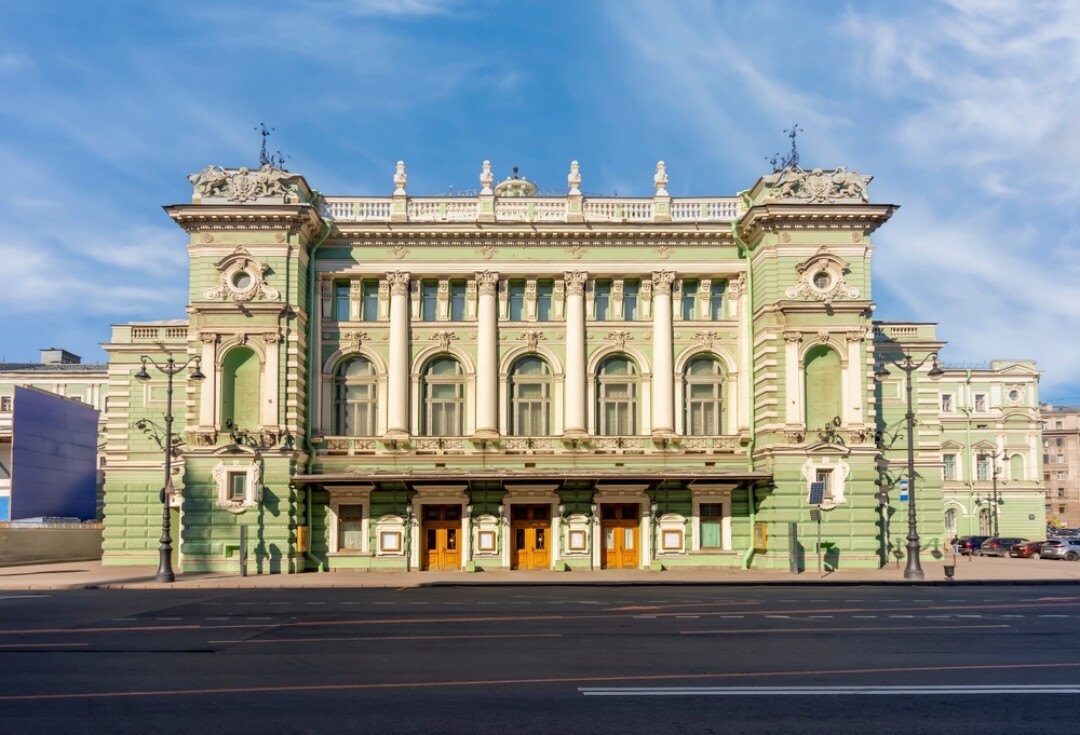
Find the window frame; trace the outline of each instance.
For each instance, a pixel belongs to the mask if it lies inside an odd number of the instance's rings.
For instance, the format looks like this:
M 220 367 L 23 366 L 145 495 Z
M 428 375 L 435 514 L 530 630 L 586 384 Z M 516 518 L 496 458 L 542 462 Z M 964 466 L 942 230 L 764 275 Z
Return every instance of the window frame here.
M 610 355 L 598 364 L 594 380 L 596 394 L 594 403 L 596 411 L 595 422 L 597 436 L 636 436 L 638 429 L 638 419 L 640 388 L 640 372 L 636 363 L 631 357 L 622 353 Z M 625 362 L 629 369 L 626 374 L 605 373 L 605 369 L 618 361 Z M 629 431 L 612 431 L 608 425 L 607 408 L 615 408 L 617 429 L 629 428 Z M 613 396 L 608 393 L 618 386 L 626 386 L 626 396 Z M 628 428 L 623 424 L 624 420 L 628 422 Z
M 431 358 L 425 365 L 421 378 L 421 411 L 420 434 L 427 437 L 459 437 L 465 435 L 465 398 L 467 377 L 462 362 L 447 352 Z M 454 375 L 432 375 L 432 369 L 441 362 L 452 362 L 455 366 Z M 454 385 L 454 394 L 452 398 L 432 397 L 432 387 Z M 436 413 L 448 413 L 451 409 L 453 414 L 451 420 L 454 425 L 449 432 L 441 430 L 443 424 L 447 424 L 447 417 L 443 415 L 436 419 Z M 440 431 L 436 433 L 435 423 L 440 423 Z
M 536 353 L 531 353 L 522 356 L 515 360 L 511 367 L 508 378 L 509 396 L 509 407 L 508 427 L 510 436 L 533 437 L 551 436 L 553 382 L 553 373 L 547 361 Z M 532 424 L 532 421 L 519 422 L 520 414 L 519 409 L 527 406 L 531 415 L 534 411 L 540 414 L 541 431 L 537 433 L 523 431 L 522 423 Z M 523 397 L 518 395 L 520 386 L 537 386 L 541 386 L 541 395 L 537 397 Z M 525 362 L 534 360 L 544 368 L 541 373 L 522 373 L 521 368 Z

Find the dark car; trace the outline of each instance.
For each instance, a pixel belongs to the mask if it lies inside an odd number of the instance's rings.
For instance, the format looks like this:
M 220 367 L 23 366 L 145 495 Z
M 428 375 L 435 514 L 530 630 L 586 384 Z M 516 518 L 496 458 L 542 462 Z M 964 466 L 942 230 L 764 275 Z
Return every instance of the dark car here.
M 959 539 L 957 543 L 957 551 L 962 555 L 972 555 L 980 548 L 983 542 L 990 538 L 989 536 L 966 536 Z
M 1009 554 L 1011 547 L 1016 544 L 1027 543 L 1027 539 L 1015 537 L 992 537 L 984 541 L 979 548 L 974 551 L 974 554 L 980 556 L 994 556 L 1003 557 Z
M 1030 541 L 1016 544 L 1009 549 L 1009 556 L 1015 558 L 1032 558 L 1036 559 L 1040 558 L 1042 545 L 1047 541 Z

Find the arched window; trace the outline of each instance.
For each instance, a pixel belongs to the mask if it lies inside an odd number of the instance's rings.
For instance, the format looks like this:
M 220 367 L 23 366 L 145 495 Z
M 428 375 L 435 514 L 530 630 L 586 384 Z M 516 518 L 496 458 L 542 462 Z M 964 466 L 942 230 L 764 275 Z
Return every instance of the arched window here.
M 464 432 L 464 406 L 465 374 L 459 362 L 451 357 L 438 357 L 429 362 L 423 374 L 422 395 L 422 417 L 421 434 L 428 436 L 461 436 Z
M 956 508 L 948 508 L 945 512 L 945 534 L 947 539 L 950 540 L 957 537 L 958 519 L 958 513 Z
M 808 351 L 804 360 L 805 394 L 805 416 L 807 431 L 821 430 L 835 418 L 842 416 L 841 401 L 841 367 L 838 353 L 828 347 L 819 345 Z
M 377 374 L 371 362 L 364 357 L 354 357 L 340 363 L 335 375 L 335 434 L 339 436 L 374 436 L 376 432 L 377 384 Z
M 692 359 L 687 365 L 684 373 L 685 431 L 688 436 L 716 436 L 722 434 L 722 408 L 723 374 L 719 360 L 711 356 L 703 356 Z
M 1015 454 L 1008 460 L 1009 464 L 1009 479 L 1014 480 L 1021 480 L 1025 479 L 1024 458 L 1019 454 Z
M 260 425 L 260 367 L 258 355 L 249 347 L 236 347 L 229 351 L 223 360 L 221 375 L 221 416 L 222 428 L 231 426 L 248 431 L 257 430 Z
M 991 532 L 991 510 L 988 508 L 981 508 L 978 515 L 979 525 L 979 531 L 980 535 L 989 535 Z
M 636 433 L 638 375 L 634 362 L 623 356 L 613 356 L 603 361 L 599 367 L 596 386 L 597 406 L 596 418 L 598 435 L 629 436 Z
M 527 356 L 515 361 L 510 376 L 511 406 L 511 434 L 518 436 L 545 436 L 549 434 L 551 406 L 551 372 L 546 362 L 537 356 Z

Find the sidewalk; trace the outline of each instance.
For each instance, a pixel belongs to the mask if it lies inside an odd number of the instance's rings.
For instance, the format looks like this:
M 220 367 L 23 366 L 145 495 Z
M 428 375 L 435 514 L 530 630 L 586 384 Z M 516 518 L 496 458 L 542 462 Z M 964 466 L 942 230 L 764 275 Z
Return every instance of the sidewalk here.
M 607 585 L 614 586 L 675 585 L 817 585 L 920 584 L 924 585 L 971 584 L 1080 584 L 1080 562 L 1001 558 L 962 558 L 957 559 L 953 583 L 946 579 L 942 561 L 923 561 L 924 582 L 909 582 L 903 578 L 903 567 L 894 565 L 877 570 L 842 570 L 821 575 L 814 569 L 795 575 L 786 571 L 697 569 L 656 572 L 641 570 L 609 570 L 564 572 L 542 571 L 430 572 L 341 572 L 250 575 L 242 578 L 239 574 L 178 574 L 175 583 L 165 584 L 154 582 L 155 567 L 104 566 L 98 561 L 0 567 L 0 590 L 129 589 L 190 589 L 393 588 L 443 586 L 534 585 Z

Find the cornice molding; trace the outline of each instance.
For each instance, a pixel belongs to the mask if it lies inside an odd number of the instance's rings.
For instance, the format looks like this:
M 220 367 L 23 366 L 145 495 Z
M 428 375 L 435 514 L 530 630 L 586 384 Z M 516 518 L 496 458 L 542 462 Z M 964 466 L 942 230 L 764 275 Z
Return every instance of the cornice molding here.
M 614 229 L 583 226 L 553 229 L 534 227 L 486 227 L 447 225 L 432 227 L 411 225 L 353 228 L 336 224 L 334 232 L 327 242 L 327 247 L 373 247 L 386 248 L 389 244 L 411 247 L 479 247 L 485 245 L 497 247 L 587 247 L 591 248 L 646 247 L 652 249 L 666 245 L 675 254 L 679 248 L 735 247 L 729 226 L 715 229 L 700 227 L 692 229 L 659 227 Z
M 256 207 L 233 205 L 171 205 L 163 208 L 173 221 L 190 234 L 217 231 L 257 230 L 262 231 L 285 231 L 291 234 L 298 234 L 307 241 L 313 240 L 323 232 L 325 225 L 314 206 L 305 204 L 293 205 L 260 205 Z
M 869 234 L 886 222 L 899 207 L 895 205 L 847 204 L 759 204 L 749 209 L 739 223 L 740 236 L 748 242 L 766 232 L 776 232 L 784 229 L 799 230 L 861 230 Z

